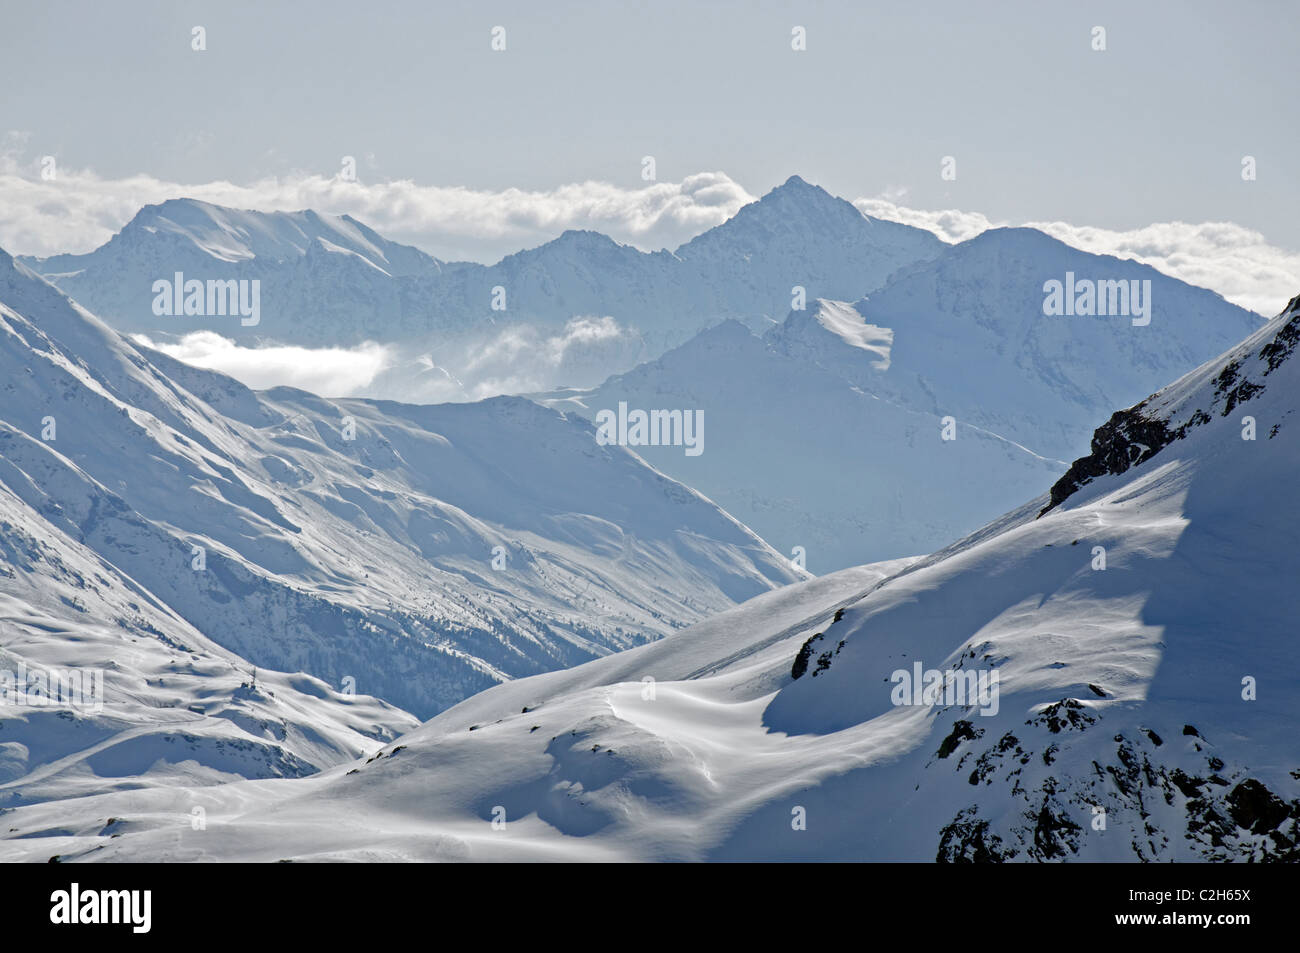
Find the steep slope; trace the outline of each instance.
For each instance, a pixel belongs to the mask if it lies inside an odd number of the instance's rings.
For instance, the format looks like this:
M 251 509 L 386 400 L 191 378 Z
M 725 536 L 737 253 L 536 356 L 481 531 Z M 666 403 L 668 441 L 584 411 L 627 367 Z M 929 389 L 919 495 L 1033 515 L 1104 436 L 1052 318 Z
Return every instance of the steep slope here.
M 1177 436 L 1153 454 L 1131 429 L 1131 453 L 1101 454 L 1049 510 L 1047 494 L 921 562 L 844 572 L 766 595 L 668 639 L 564 672 L 500 685 L 436 717 L 369 762 L 307 779 L 234 784 L 209 793 L 220 824 L 201 844 L 219 858 L 648 859 L 1266 861 L 1300 859 L 1300 754 L 1295 741 L 1300 648 L 1294 638 L 1300 514 L 1290 502 L 1300 462 L 1295 416 L 1300 399 L 1300 300 L 1258 333 L 1128 412 Z M 75 828 L 40 844 L 6 841 L 10 856 L 37 859 L 54 848 L 75 857 L 174 859 L 190 848 L 147 819 L 176 805 L 179 792 L 154 791 L 138 803 L 140 829 L 108 843 L 97 833 L 98 819 L 121 803 L 115 794 L 86 803 Z M 38 805 L 6 816 L 17 832 L 49 829 L 56 808 Z M 937 673 L 937 693 L 904 691 L 914 667 Z M 272 847 L 254 834 L 273 817 L 279 838 Z M 1121 438 L 1101 435 L 1099 445 L 1120 448 Z
M 947 250 L 934 261 L 906 268 L 856 306 L 866 322 L 893 330 L 891 365 L 858 378 L 872 391 L 929 412 L 950 414 L 1001 434 L 1044 456 L 1069 459 L 1084 451 L 1097 419 L 1119 405 L 1124 407 L 1229 348 L 1265 323 L 1259 316 L 1227 303 L 1218 294 L 1186 284 L 1135 262 L 1081 252 L 1032 228 L 993 229 Z M 1130 290 L 1136 282 L 1144 314 L 1044 314 L 1047 281 L 1065 282 L 1072 274 L 1082 296 L 1084 283 L 1121 282 Z M 1116 287 L 1113 298 L 1109 287 L 1096 297 L 1110 310 L 1120 310 L 1127 298 L 1131 313 L 1137 300 Z
M 235 778 L 298 777 L 365 755 L 418 723 L 414 717 L 370 697 L 341 693 L 313 677 L 258 669 L 211 642 L 132 579 L 54 526 L 4 485 L 0 485 L 0 814 L 14 806 L 111 790 L 133 791 L 149 786 L 203 786 Z M 0 449 L 21 437 L 2 424 Z M 6 481 L 16 474 L 6 456 L 0 462 Z
M 323 399 L 285 388 L 259 395 L 219 374 L 191 368 L 128 342 L 5 255 L 0 258 L 0 411 L 5 486 L 59 530 L 138 582 L 209 638 L 258 666 L 311 673 L 338 687 L 349 676 L 359 689 L 426 716 L 500 680 L 561 667 L 651 639 L 799 576 L 785 560 L 707 499 L 645 466 L 622 448 L 597 446 L 591 426 L 514 397 L 446 408 Z
M 1267 404 L 1272 420 L 1267 439 L 1277 437 L 1282 423 L 1293 411 L 1278 404 L 1277 391 L 1287 391 L 1288 373 L 1274 386 L 1267 402 L 1249 403 L 1266 392 L 1270 375 L 1286 365 L 1290 374 L 1295 374 L 1294 362 L 1287 364 L 1300 340 L 1300 297 L 1293 298 L 1280 316 L 1231 351 L 1226 361 L 1212 361 L 1132 408 L 1116 412 L 1093 436 L 1090 454 L 1075 461 L 1068 472 L 1051 488 L 1049 510 L 1097 479 L 1121 475 L 1217 417 L 1229 418 L 1236 411 L 1243 441 L 1258 439 L 1259 421 L 1253 411 Z
M 816 350 L 783 348 L 770 337 L 761 340 L 736 322 L 723 323 L 659 358 L 588 391 L 557 393 L 538 398 L 556 408 L 593 417 L 604 408 L 701 409 L 707 422 L 704 452 L 690 457 L 679 447 L 636 447 L 636 452 L 657 468 L 702 491 L 785 554 L 802 546 L 808 570 L 819 573 L 903 554 L 927 552 L 1007 511 L 1052 482 L 1066 464 L 1037 456 L 995 434 L 959 423 L 945 441 L 943 416 L 881 399 L 835 371 L 833 361 L 888 362 L 888 335 L 866 327 L 854 310 L 840 303 L 819 301 L 788 319 L 811 322 L 827 339 Z

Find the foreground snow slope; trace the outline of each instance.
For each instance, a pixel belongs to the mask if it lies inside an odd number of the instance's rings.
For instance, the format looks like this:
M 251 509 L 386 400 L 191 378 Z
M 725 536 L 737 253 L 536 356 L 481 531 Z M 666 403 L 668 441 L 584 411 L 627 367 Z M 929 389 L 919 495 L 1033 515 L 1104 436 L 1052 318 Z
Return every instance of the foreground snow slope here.
M 59 530 L 153 593 L 170 610 L 253 665 L 316 675 L 339 688 L 349 676 L 357 687 L 425 717 L 503 679 L 560 668 L 651 639 L 800 576 L 779 554 L 701 495 L 651 469 L 623 448 L 597 446 L 591 426 L 515 397 L 440 407 L 325 400 L 285 388 L 257 394 L 219 373 L 197 370 L 128 342 L 28 270 L 0 252 L 0 483 Z
M 241 782 L 201 792 L 155 790 L 20 808 L 6 815 L 9 857 L 87 859 L 482 859 L 1297 860 L 1300 837 L 1300 700 L 1297 696 L 1300 516 L 1292 500 L 1300 456 L 1295 413 L 1300 399 L 1299 300 L 1246 342 L 1099 428 L 1091 453 L 1048 493 L 931 557 L 909 564 L 849 570 L 765 595 L 667 639 L 564 672 L 504 684 L 454 707 L 363 762 L 306 779 Z M 899 705 L 897 674 L 913 667 L 998 678 L 998 691 L 973 703 L 952 695 Z M 191 833 L 177 822 L 198 802 L 216 822 Z M 130 827 L 119 839 L 100 833 L 109 812 Z
M 649 671 L 668 684 L 746 666 L 758 654 L 784 655 L 783 644 L 804 629 L 808 615 L 852 601 L 912 560 L 891 563 L 854 568 L 768 593 L 662 640 L 573 668 L 501 685 L 464 702 L 442 716 L 449 724 L 436 730 L 437 761 L 409 760 L 406 740 L 373 745 L 369 759 L 291 785 L 265 784 L 256 780 L 196 790 L 192 785 L 95 795 L 90 787 L 66 787 L 66 798 L 0 813 L 0 860 L 46 860 L 57 854 L 66 860 L 154 859 L 158 860 L 326 858 L 345 859 L 618 859 L 624 852 L 591 840 L 566 843 L 535 821 L 508 824 L 509 837 L 479 820 L 471 803 L 483 798 L 471 788 L 497 789 L 500 779 L 519 778 L 526 788 L 541 790 L 529 773 L 545 770 L 533 748 L 546 741 L 527 712 L 516 719 L 502 716 L 571 696 L 583 700 L 617 682 L 638 694 Z M 390 770 L 401 766 L 403 781 L 388 788 L 392 806 L 379 809 L 367 801 L 376 781 L 388 785 Z M 196 806 L 206 811 L 207 829 L 195 832 L 190 821 Z M 599 771 L 627 765 L 626 761 L 593 762 Z M 116 839 L 103 833 L 108 818 L 115 818 Z M 522 825 L 537 829 L 538 835 L 520 836 Z M 440 719 L 419 730 L 423 735 L 433 731 Z M 512 720 L 520 731 L 501 731 Z M 655 761 L 673 753 L 666 747 Z M 518 799 L 505 801 L 514 811 Z

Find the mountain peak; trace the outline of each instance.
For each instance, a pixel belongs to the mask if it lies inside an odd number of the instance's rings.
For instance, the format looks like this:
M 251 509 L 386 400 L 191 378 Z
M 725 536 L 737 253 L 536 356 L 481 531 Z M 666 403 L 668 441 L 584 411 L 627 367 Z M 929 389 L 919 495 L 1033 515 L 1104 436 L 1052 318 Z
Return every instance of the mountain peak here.
M 602 232 L 586 229 L 566 229 L 556 237 L 539 245 L 512 253 L 501 260 L 497 266 L 504 266 L 509 264 L 530 263 L 539 260 L 552 260 L 556 252 L 563 253 L 569 256 L 578 256 L 623 251 L 638 255 L 642 254 L 639 250 L 620 243 Z
M 793 174 L 780 186 L 776 187 L 779 189 L 796 189 L 800 188 L 820 190 L 820 187 L 812 185 L 797 174 Z
M 794 175 L 755 201 L 744 206 L 729 220 L 703 233 L 680 247 L 676 254 L 687 257 L 726 248 L 729 254 L 737 241 L 745 248 L 780 237 L 808 243 L 797 236 L 816 235 L 820 240 L 839 242 L 868 238 L 863 231 L 875 225 L 852 204 Z
M 585 245 L 603 245 L 607 246 L 620 244 L 615 240 L 601 232 L 589 229 L 566 229 L 553 241 L 558 242 Z
M 161 202 L 144 205 L 128 223 L 126 227 L 149 225 L 161 219 L 183 225 L 198 222 L 210 223 L 219 207 L 196 199 L 185 197 L 168 198 Z
M 185 249 L 188 255 L 199 254 L 195 262 L 236 264 L 257 259 L 274 264 L 299 260 L 321 247 L 332 247 L 350 252 L 386 273 L 397 275 L 417 274 L 440 264 L 436 260 L 415 248 L 390 241 L 353 217 L 321 213 L 311 209 L 292 211 L 266 211 L 228 207 L 186 197 L 177 197 L 143 207 L 104 247 L 128 256 L 139 254 L 140 245 L 160 245 L 168 250 L 147 253 L 155 258 Z M 77 266 L 77 256 L 60 258 L 58 268 Z
M 784 183 L 773 188 L 755 203 L 750 204 L 760 206 L 774 202 L 793 201 L 804 203 L 820 203 L 835 207 L 846 206 L 857 210 L 846 200 L 833 195 L 820 186 L 808 182 L 798 175 L 791 175 Z

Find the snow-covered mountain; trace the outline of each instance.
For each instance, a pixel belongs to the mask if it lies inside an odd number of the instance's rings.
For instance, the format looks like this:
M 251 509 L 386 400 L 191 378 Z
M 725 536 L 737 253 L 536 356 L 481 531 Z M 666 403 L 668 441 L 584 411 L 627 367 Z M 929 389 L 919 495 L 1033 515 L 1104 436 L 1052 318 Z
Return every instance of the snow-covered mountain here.
M 1263 318 L 1135 262 L 1083 253 L 1032 229 L 998 229 L 946 250 L 937 259 L 905 267 L 876 292 L 856 304 L 812 299 L 758 337 L 734 321 L 708 330 L 659 358 L 589 389 L 566 389 L 539 396 L 548 405 L 589 415 L 626 403 L 629 408 L 700 408 L 710 424 L 707 451 L 688 457 L 675 447 L 637 448 L 652 465 L 707 494 L 783 552 L 803 546 L 810 570 L 819 572 L 933 549 L 993 519 L 1049 485 L 1068 461 L 1084 452 L 1096 421 L 1210 358 L 1259 327 Z M 1134 326 L 1132 315 L 1045 316 L 1043 285 L 1068 274 L 1087 281 L 1136 282 L 1151 323 Z
M 199 786 L 241 778 L 300 777 L 361 756 L 418 724 L 415 717 L 371 697 L 342 692 L 311 676 L 260 669 L 214 643 L 160 601 L 156 595 L 54 524 L 7 485 L 18 474 L 4 452 L 0 467 L 0 641 L 0 815 L 16 805 L 92 793 L 163 785 Z M 19 435 L 7 424 L 0 424 L 0 451 L 5 451 Z
M 498 686 L 452 708 L 365 760 L 305 779 L 234 783 L 200 792 L 153 789 L 127 803 L 120 794 L 19 808 L 5 815 L 5 854 L 16 859 L 180 859 L 201 852 L 218 859 L 687 859 L 990 861 L 1027 860 L 1300 860 L 1300 697 L 1296 693 L 1300 511 L 1291 503 L 1300 460 L 1296 411 L 1300 407 L 1299 298 L 1284 313 L 1234 348 L 1098 428 L 1093 448 L 1052 491 L 925 559 L 843 571 L 766 594 L 661 641 L 576 667 Z M 164 822 L 199 803 L 213 820 L 202 834 L 179 834 Z M 102 833 L 109 812 L 127 827 L 119 839 Z
M 994 229 L 948 249 L 934 260 L 906 268 L 855 306 L 866 322 L 893 330 L 889 368 L 858 379 L 874 391 L 926 412 L 948 414 L 993 431 L 1046 456 L 1069 459 L 1083 452 L 1097 420 L 1115 407 L 1131 405 L 1163 383 L 1176 378 L 1233 346 L 1266 322 L 1260 316 L 1231 304 L 1216 293 L 1192 286 L 1133 261 L 1083 252 L 1032 228 Z M 1129 314 L 1045 313 L 1045 284 L 1054 281 L 1077 288 L 1075 299 L 1092 294 L 1094 310 L 1118 310 L 1127 301 Z
M 761 339 L 733 320 L 702 333 L 686 344 L 591 391 L 564 391 L 537 398 L 554 407 L 590 416 L 616 407 L 700 409 L 707 423 L 704 453 L 690 457 L 676 446 L 637 446 L 636 451 L 655 467 L 701 490 L 786 555 L 802 550 L 807 569 L 818 574 L 870 561 L 929 551 L 1003 513 L 1052 484 L 1066 463 L 1043 458 L 990 431 L 959 423 L 945 441 L 942 415 L 878 397 L 838 370 L 837 364 L 888 362 L 890 333 L 866 326 L 859 315 L 845 304 L 818 300 Z M 807 322 L 828 340 L 815 342 L 813 331 L 795 332 L 790 325 Z M 794 348 L 796 338 L 811 346 Z
M 182 198 L 144 209 L 104 246 L 90 253 L 23 261 L 122 332 L 147 334 L 153 340 L 207 330 L 248 346 L 273 342 L 314 347 L 349 347 L 372 341 L 391 346 L 390 365 L 365 391 L 366 395 L 423 402 L 513 392 L 509 375 L 483 356 L 505 351 L 512 365 L 529 364 L 524 390 L 590 385 L 657 355 L 721 320 L 737 319 L 759 328 L 788 312 L 796 285 L 812 296 L 854 300 L 879 286 L 898 268 L 937 256 L 946 245 L 926 230 L 868 218 L 850 204 L 795 176 L 728 220 L 673 251 L 646 253 L 591 231 L 568 231 L 549 243 L 508 256 L 494 265 L 441 262 L 413 248 L 389 242 L 348 216 L 240 211 Z M 178 272 L 187 280 L 258 280 L 261 308 L 255 324 L 218 314 L 155 315 L 154 281 L 173 281 Z
M 211 640 L 254 666 L 313 675 L 340 689 L 348 678 L 354 687 L 425 717 L 500 680 L 566 666 L 652 639 L 800 576 L 788 561 L 701 495 L 655 471 L 622 448 L 597 445 L 591 425 L 514 397 L 438 408 L 368 401 L 329 401 L 285 388 L 259 394 L 218 373 L 198 370 L 129 342 L 22 265 L 0 252 L 0 484 L 59 533 L 78 543 Z

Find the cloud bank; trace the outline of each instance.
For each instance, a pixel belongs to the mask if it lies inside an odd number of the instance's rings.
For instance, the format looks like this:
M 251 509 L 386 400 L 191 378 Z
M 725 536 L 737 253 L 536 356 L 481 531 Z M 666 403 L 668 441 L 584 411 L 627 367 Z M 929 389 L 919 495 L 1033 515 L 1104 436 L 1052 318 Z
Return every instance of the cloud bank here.
M 212 331 L 200 331 L 185 335 L 175 342 L 159 342 L 138 334 L 131 337 L 137 342 L 190 365 L 222 372 L 255 389 L 265 389 L 277 386 L 295 387 L 327 397 L 347 397 L 363 391 L 391 364 L 392 356 L 388 347 L 370 341 L 354 348 L 310 348 L 275 345 L 247 348 Z
M 645 357 L 644 344 L 638 333 L 622 326 L 611 317 L 580 316 L 570 319 L 563 328 L 549 331 L 526 325 L 514 325 L 447 345 L 437 356 L 368 341 L 352 348 L 312 348 L 271 344 L 249 347 L 211 331 L 196 331 L 173 340 L 155 340 L 144 334 L 131 335 L 132 340 L 190 365 L 222 372 L 257 390 L 287 385 L 327 397 L 373 397 L 423 403 L 470 401 L 498 395 L 547 391 L 560 385 L 590 388 L 616 373 L 629 370 Z
M 496 191 L 422 185 L 406 180 L 376 183 L 350 182 L 314 174 L 260 180 L 246 185 L 218 182 L 182 184 L 139 175 L 123 179 L 104 179 L 92 171 L 56 167 L 53 181 L 40 178 L 40 160 L 19 160 L 12 149 L 0 152 L 0 246 L 11 253 L 45 256 L 61 253 L 85 253 L 103 244 L 144 206 L 183 196 L 230 207 L 268 211 L 314 210 L 336 214 L 350 214 L 392 240 L 414 245 L 444 260 L 470 260 L 492 263 L 508 254 L 548 241 L 567 229 L 590 229 L 647 250 L 676 246 L 726 220 L 755 198 L 722 172 L 698 173 L 675 183 L 656 182 L 634 189 L 593 181 L 563 185 L 542 192 L 510 188 Z

